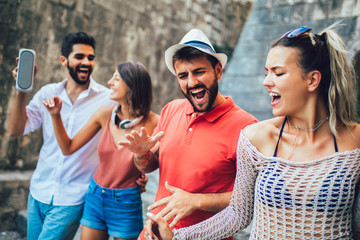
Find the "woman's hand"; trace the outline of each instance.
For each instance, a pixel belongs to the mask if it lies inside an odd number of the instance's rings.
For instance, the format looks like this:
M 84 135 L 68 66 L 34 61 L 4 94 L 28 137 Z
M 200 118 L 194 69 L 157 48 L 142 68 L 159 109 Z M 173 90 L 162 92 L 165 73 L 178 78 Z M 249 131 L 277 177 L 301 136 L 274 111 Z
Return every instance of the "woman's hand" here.
M 54 97 L 43 101 L 43 103 L 44 105 L 50 114 L 52 116 L 56 116 L 60 115 L 60 113 L 62 106 L 62 100 L 60 100 L 58 96 L 56 96 Z
M 141 192 L 146 192 L 146 185 L 148 181 L 148 177 L 143 173 L 142 172 L 141 177 L 139 177 L 136 181 L 137 185 L 141 188 Z
M 168 224 L 163 218 L 155 215 L 149 212 L 147 215 L 150 219 L 146 221 L 145 228 L 145 238 L 149 240 L 155 240 L 153 239 L 160 240 L 171 240 L 173 236 L 173 233 Z

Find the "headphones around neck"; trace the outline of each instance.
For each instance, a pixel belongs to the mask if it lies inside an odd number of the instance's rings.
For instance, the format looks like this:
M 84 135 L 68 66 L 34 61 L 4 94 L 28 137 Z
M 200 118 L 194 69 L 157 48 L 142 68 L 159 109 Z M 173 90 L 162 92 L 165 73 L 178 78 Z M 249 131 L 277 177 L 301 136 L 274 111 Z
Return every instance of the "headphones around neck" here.
M 118 108 L 119 107 L 114 107 L 111 118 L 112 121 L 116 126 L 121 128 L 122 129 L 128 129 L 133 127 L 139 123 L 140 123 L 144 116 L 139 116 L 139 117 L 132 120 L 126 119 L 120 121 L 120 119 L 117 115 L 116 111 Z

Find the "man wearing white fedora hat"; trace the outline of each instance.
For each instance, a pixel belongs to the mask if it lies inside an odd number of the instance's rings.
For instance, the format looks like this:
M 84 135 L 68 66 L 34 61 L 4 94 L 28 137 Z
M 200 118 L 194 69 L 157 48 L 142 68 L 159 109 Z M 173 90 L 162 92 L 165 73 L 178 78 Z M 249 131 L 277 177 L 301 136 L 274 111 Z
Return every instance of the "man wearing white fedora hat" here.
M 183 38 L 180 43 L 172 46 L 166 50 L 165 55 L 166 66 L 176 76 L 181 89 L 186 99 L 178 99 L 169 103 L 163 108 L 159 122 L 153 136 L 148 136 L 144 128 L 139 132 L 134 131 L 126 136 L 127 140 L 119 143 L 129 148 L 135 155 L 134 163 L 142 172 L 151 172 L 159 167 L 159 185 L 156 197 L 156 202 L 150 206 L 149 210 L 168 221 L 171 227 L 178 228 L 189 226 L 204 220 L 210 217 L 227 206 L 230 200 L 236 172 L 236 146 L 240 130 L 250 124 L 257 122 L 256 118 L 236 106 L 231 97 L 222 96 L 218 88 L 218 81 L 221 77 L 228 58 L 224 53 L 216 53 L 211 43 L 204 33 L 197 29 L 192 29 Z M 149 219 L 146 225 L 146 238 L 150 239 L 152 223 Z M 142 232 L 141 239 L 145 238 Z

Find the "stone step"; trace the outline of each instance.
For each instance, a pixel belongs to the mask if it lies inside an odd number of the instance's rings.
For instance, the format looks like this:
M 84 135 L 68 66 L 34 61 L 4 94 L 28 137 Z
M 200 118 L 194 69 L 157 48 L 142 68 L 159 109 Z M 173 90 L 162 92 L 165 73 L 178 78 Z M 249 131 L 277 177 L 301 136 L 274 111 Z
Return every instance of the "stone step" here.
M 5 232 L 1 237 L 12 237 L 14 234 L 11 233 L 11 231 L 17 231 L 23 237 L 26 232 L 26 218 L 25 219 L 21 216 L 27 214 L 23 212 L 27 207 L 27 201 L 29 190 L 30 179 L 33 171 L 0 171 L 0 232 Z
M 22 237 L 18 232 L 14 231 L 5 231 L 0 233 L 0 240 L 26 240 L 26 237 Z

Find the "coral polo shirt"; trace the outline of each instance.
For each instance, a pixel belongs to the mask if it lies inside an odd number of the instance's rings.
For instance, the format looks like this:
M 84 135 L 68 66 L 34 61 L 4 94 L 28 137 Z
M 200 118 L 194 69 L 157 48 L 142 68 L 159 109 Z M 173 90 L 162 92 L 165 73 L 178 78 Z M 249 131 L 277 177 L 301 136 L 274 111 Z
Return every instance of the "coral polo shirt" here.
M 164 131 L 165 133 L 161 140 L 159 155 L 159 185 L 155 201 L 159 200 L 172 194 L 165 187 L 165 180 L 171 185 L 192 193 L 218 193 L 232 191 L 236 174 L 236 148 L 240 130 L 250 124 L 257 122 L 256 118 L 235 105 L 231 97 L 225 97 L 226 101 L 214 109 L 204 115 L 196 116 L 193 108 L 187 99 L 181 99 L 175 100 L 169 103 L 163 108 L 158 126 L 154 131 L 155 134 L 160 131 Z M 174 228 L 186 227 L 202 221 L 214 215 L 215 213 L 197 210 L 190 215 L 182 219 Z M 158 208 L 153 211 L 154 215 L 159 212 L 162 208 Z

